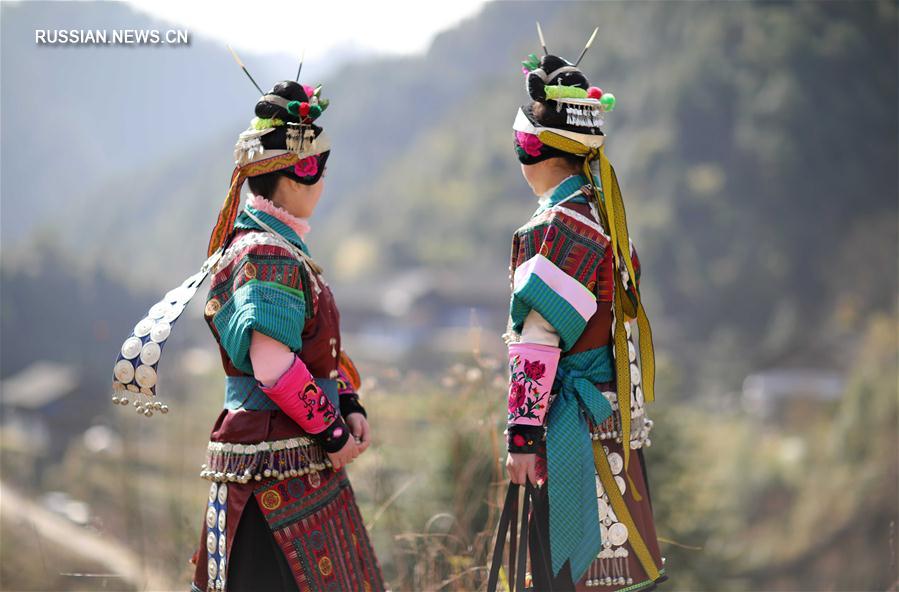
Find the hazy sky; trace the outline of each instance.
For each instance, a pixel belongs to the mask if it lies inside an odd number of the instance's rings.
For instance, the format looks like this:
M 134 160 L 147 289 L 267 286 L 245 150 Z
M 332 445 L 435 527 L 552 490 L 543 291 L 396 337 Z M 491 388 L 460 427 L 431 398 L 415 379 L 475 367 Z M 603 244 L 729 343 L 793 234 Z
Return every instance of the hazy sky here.
M 476 13 L 486 0 L 456 0 L 433 2 L 392 1 L 308 0 L 254 0 L 246 2 L 191 2 L 184 0 L 127 0 L 129 4 L 143 11 L 186 28 L 192 33 L 218 39 L 248 53 L 283 52 L 299 56 L 305 47 L 306 58 L 321 59 L 334 47 L 399 54 L 419 52 L 425 49 L 436 33 L 451 27 L 466 17 Z

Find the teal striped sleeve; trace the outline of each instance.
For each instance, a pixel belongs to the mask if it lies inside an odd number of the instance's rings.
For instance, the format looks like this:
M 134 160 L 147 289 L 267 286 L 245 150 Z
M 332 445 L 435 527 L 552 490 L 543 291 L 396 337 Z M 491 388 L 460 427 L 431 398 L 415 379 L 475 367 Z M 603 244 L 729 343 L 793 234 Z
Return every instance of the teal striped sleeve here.
M 303 291 L 278 282 L 255 279 L 246 280 L 245 274 L 237 273 L 236 288 L 213 320 L 220 337 L 220 343 L 237 369 L 249 375 L 254 375 L 249 353 L 252 331 L 258 331 L 286 345 L 294 352 L 300 351 L 302 346 L 302 333 L 306 319 L 306 300 Z
M 590 229 L 555 214 L 545 223 L 520 229 L 514 242 L 512 296 L 510 306 L 510 315 L 513 332 L 521 333 L 526 318 L 531 310 L 538 312 L 558 332 L 562 351 L 570 349 L 580 337 L 597 308 L 596 297 L 588 285 L 594 285 L 595 273 L 603 252 L 602 247 L 590 233 Z

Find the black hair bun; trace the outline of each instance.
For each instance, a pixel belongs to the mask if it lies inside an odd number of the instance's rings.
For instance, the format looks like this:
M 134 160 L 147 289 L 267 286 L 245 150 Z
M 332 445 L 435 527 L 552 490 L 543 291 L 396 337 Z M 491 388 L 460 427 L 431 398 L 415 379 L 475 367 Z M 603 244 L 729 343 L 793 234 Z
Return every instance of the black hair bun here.
M 539 74 L 532 71 L 527 74 L 526 81 L 526 89 L 529 95 L 532 100 L 542 102 L 546 100 L 545 85 L 546 84 Z
M 284 107 L 260 98 L 255 107 L 255 115 L 260 118 L 277 118 L 287 122 L 299 123 L 299 116 L 292 114 Z M 308 97 L 302 85 L 293 81 L 280 81 L 274 85 L 270 91 L 266 94 L 276 95 L 290 101 L 299 101 L 304 102 L 309 101 L 310 97 Z
M 572 86 L 581 88 L 585 90 L 589 89 L 589 82 L 582 72 L 565 59 L 554 55 L 546 55 L 541 59 L 539 70 L 529 72 L 526 78 L 526 87 L 528 94 L 532 100 L 542 102 L 546 101 L 545 86 L 552 85 Z M 574 68 L 556 74 L 555 72 L 563 68 Z
M 299 115 L 291 114 L 286 107 L 260 98 L 255 107 L 255 115 L 261 119 L 276 118 L 286 122 L 300 123 Z M 293 81 L 280 81 L 274 85 L 267 95 L 275 95 L 283 98 L 287 101 L 308 101 L 309 99 L 302 85 Z M 272 131 L 261 137 L 260 141 L 265 149 L 286 149 L 286 126 L 278 126 Z M 321 130 L 313 125 L 317 136 Z

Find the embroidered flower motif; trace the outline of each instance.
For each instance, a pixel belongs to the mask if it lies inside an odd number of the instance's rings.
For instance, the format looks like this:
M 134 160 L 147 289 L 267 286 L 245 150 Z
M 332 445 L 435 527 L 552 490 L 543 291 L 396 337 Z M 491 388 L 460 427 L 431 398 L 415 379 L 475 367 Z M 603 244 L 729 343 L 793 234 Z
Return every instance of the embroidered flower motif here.
M 536 135 L 518 131 L 516 131 L 515 134 L 518 145 L 530 156 L 535 157 L 540 155 L 543 144 Z
M 525 401 L 527 392 L 524 383 L 516 381 L 511 383 L 510 394 L 510 399 L 513 408 L 517 408 L 523 405 Z
M 538 360 L 536 361 L 530 361 L 526 360 L 524 366 L 524 371 L 527 377 L 535 381 L 537 381 L 545 375 L 546 368 L 544 363 Z
M 318 160 L 316 156 L 310 156 L 298 161 L 294 166 L 294 172 L 297 176 L 302 177 L 315 176 L 318 172 Z

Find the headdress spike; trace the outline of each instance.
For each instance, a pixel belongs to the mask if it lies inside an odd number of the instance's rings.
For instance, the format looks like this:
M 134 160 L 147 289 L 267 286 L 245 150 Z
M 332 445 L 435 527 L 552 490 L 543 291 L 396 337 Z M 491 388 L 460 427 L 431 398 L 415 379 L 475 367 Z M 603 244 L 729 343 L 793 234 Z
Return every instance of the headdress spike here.
M 548 51 L 546 45 L 544 37 L 540 23 L 537 20 L 536 24 L 539 40 L 544 52 L 544 55 L 548 55 Z
M 596 27 L 593 32 L 588 41 L 580 56 L 573 66 L 577 67 L 591 46 L 598 32 L 598 27 Z
M 257 89 L 261 96 L 265 94 L 250 74 L 236 53 L 230 45 L 227 45 L 228 49 L 239 66 L 243 71 L 252 83 Z
M 305 49 L 304 47 L 301 56 L 295 81 L 298 82 L 299 80 L 300 74 L 303 66 L 305 54 Z

